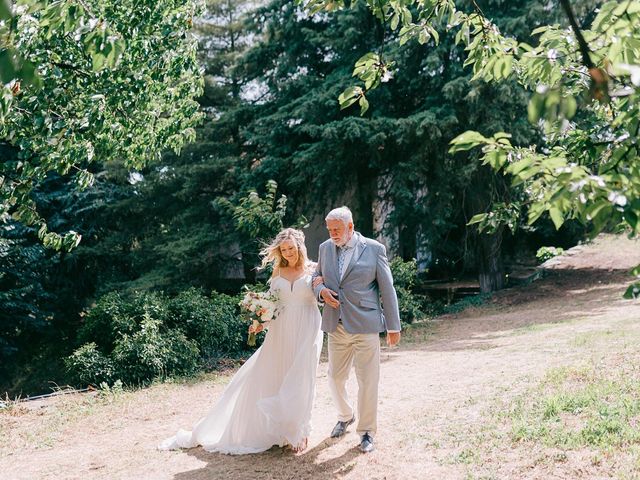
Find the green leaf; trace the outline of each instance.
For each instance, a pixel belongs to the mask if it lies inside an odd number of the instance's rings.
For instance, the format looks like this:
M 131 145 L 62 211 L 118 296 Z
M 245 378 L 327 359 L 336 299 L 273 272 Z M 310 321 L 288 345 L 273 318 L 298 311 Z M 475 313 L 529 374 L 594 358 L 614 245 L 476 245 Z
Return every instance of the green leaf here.
M 502 74 L 503 73 L 503 69 L 505 65 L 504 58 L 497 57 L 493 57 L 492 60 L 494 59 L 496 60 L 492 63 L 492 67 L 491 70 L 493 74 L 493 78 L 496 80 L 500 80 L 504 78 Z
M 490 165 L 494 170 L 498 170 L 503 167 L 507 160 L 507 155 L 503 150 L 499 149 L 495 149 L 488 152 L 484 155 L 484 163 Z
M 503 68 L 501 72 L 503 78 L 507 78 L 511 75 L 513 67 L 513 57 L 510 55 L 506 55 L 504 58 L 503 64 Z
M 2 49 L 0 52 L 0 80 L 5 84 L 10 82 L 18 77 L 18 68 L 16 64 L 16 55 L 13 51 L 6 49 Z
M 415 32 L 418 27 L 414 25 L 407 25 L 402 27 L 399 34 L 400 38 L 400 45 L 404 45 L 407 42 L 414 36 Z
M 528 119 L 530 123 L 534 124 L 544 115 L 545 105 L 545 100 L 543 96 L 536 93 L 531 97 L 529 101 L 527 110 L 528 114 Z
M 398 27 L 400 20 L 400 18 L 398 14 L 396 13 L 394 13 L 391 19 L 390 24 L 390 28 L 395 31 Z
M 626 12 L 628 7 L 632 2 L 628 0 L 624 0 L 622 1 L 621 1 L 617 8 L 613 11 L 613 15 L 618 17 L 622 15 Z
M 12 18 L 13 14 L 12 15 L 12 10 L 11 1 L 9 0 L 0 0 L 0 19 L 4 20 L 8 20 Z
M 534 203 L 529 207 L 528 218 L 528 225 L 531 225 L 537 221 L 543 214 L 546 211 L 543 203 Z
M 407 25 L 411 23 L 412 21 L 412 13 L 406 6 L 402 8 L 401 17 L 402 15 L 402 21 L 403 25 Z
M 575 115 L 577 108 L 577 102 L 573 96 L 568 96 L 563 99 L 561 103 L 561 111 L 566 119 L 571 119 Z
M 467 224 L 467 225 L 471 225 L 480 223 L 486 219 L 488 215 L 487 213 L 481 213 L 473 216 Z
M 561 227 L 564 222 L 564 218 L 562 213 L 559 209 L 555 207 L 550 207 L 549 212 L 550 216 L 557 230 Z
M 605 208 L 610 207 L 610 202 L 606 200 L 599 200 L 599 201 L 589 204 L 584 213 L 587 221 L 591 221 L 599 215 L 601 211 Z
M 452 140 L 451 139 L 449 153 L 455 153 L 461 151 L 469 150 L 480 145 L 485 144 L 489 142 L 489 140 L 478 132 L 469 130 L 459 135 Z
M 419 44 L 424 45 L 429 40 L 429 36 L 426 30 L 421 28 L 418 34 L 418 40 Z
M 431 27 L 430 30 L 431 35 L 433 38 L 436 45 L 438 45 L 440 41 L 439 33 L 435 29 Z
M 544 25 L 534 29 L 531 33 L 532 36 L 541 34 L 542 33 L 546 32 L 549 28 L 549 26 L 545 25 Z
M 379 58 L 377 53 L 371 52 L 369 52 L 364 55 L 360 57 L 356 63 L 356 65 L 363 65 L 369 63 L 374 63 L 379 61 Z
M 640 230 L 640 225 L 638 222 L 638 216 L 636 212 L 629 208 L 624 210 L 623 216 L 625 220 L 629 225 L 631 227 L 632 231 L 638 233 Z
M 107 63 L 107 58 L 101 53 L 94 53 L 92 56 L 92 69 L 95 71 L 99 71 L 103 69 L 106 65 Z
M 533 164 L 533 158 L 526 158 L 516 162 L 512 164 L 507 168 L 507 172 L 513 175 L 517 175 L 521 172 L 526 169 Z
M 507 139 L 511 138 L 512 136 L 511 134 L 504 132 L 497 132 L 491 137 L 499 143 L 505 145 L 510 145 L 510 143 Z
M 623 296 L 624 298 L 629 299 L 636 299 L 640 298 L 640 283 L 634 283 L 630 285 L 629 286 Z
M 343 110 L 349 107 L 355 103 L 359 99 L 362 94 L 362 89 L 359 87 L 349 87 L 339 96 L 338 100 L 340 105 L 340 109 Z
M 360 97 L 359 104 L 361 109 L 360 113 L 361 117 L 369 108 L 369 103 L 365 95 L 363 95 Z
M 340 94 L 338 98 L 339 103 L 342 104 L 351 99 L 358 96 L 358 93 L 355 93 L 358 91 L 359 87 L 349 87 L 343 91 L 344 92 Z

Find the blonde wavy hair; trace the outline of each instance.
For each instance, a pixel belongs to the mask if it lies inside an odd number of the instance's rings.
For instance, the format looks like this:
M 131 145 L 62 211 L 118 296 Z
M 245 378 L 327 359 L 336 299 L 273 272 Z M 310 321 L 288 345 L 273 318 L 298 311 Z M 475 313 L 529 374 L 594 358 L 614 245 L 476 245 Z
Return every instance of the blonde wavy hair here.
M 293 267 L 303 266 L 304 270 L 309 270 L 313 265 L 308 258 L 305 242 L 305 236 L 302 231 L 292 228 L 286 228 L 278 233 L 271 243 L 264 247 L 260 254 L 263 257 L 260 269 L 264 269 L 271 263 L 273 267 L 273 277 L 279 272 L 280 268 L 291 266 L 288 262 L 282 255 L 280 249 L 280 245 L 287 240 L 291 240 L 296 245 L 298 252 L 298 261 Z

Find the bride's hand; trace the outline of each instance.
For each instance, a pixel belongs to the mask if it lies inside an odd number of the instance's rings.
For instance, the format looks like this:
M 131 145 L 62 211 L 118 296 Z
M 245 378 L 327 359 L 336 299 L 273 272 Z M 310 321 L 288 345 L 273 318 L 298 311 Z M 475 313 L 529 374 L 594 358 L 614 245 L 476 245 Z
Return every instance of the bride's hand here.
M 255 333 L 255 334 L 259 333 L 264 330 L 264 326 L 262 324 L 258 324 L 256 327 L 253 323 L 250 327 L 249 325 L 249 333 Z
M 315 288 L 321 284 L 325 283 L 324 282 L 324 280 L 322 276 L 315 277 L 312 283 L 314 289 Z

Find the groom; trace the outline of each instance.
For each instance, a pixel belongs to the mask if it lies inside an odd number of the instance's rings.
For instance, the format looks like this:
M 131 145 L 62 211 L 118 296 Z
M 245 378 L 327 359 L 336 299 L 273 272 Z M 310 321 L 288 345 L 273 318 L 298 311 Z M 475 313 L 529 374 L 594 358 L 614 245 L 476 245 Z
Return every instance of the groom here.
M 380 349 L 379 332 L 387 331 L 387 345 L 394 346 L 399 342 L 401 329 L 397 297 L 384 246 L 354 231 L 352 212 L 346 207 L 340 207 L 329 212 L 325 219 L 330 238 L 319 246 L 317 275 L 323 277 L 315 280 L 313 285 L 315 293 L 325 304 L 322 316 L 322 330 L 328 333 L 329 373 L 329 384 L 334 403 L 338 410 L 338 421 L 331 434 L 333 438 L 344 436 L 347 427 L 355 421 L 354 410 L 347 397 L 346 384 L 352 366 L 354 363 L 358 382 L 358 417 L 357 432 L 360 436 L 360 450 L 366 453 L 374 450 L 374 438 L 377 427 L 377 411 L 380 362 Z

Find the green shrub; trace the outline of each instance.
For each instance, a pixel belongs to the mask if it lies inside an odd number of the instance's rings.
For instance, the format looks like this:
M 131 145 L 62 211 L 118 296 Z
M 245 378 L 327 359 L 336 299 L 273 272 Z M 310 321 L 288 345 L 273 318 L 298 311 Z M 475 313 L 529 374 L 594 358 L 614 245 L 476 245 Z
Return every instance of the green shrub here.
M 118 379 L 111 386 L 105 381 L 101 382 L 98 386 L 98 391 L 97 389 L 98 397 L 100 398 L 111 401 L 115 399 L 121 395 L 124 391 L 124 387 L 122 381 Z
M 65 366 L 72 378 L 73 383 L 88 384 L 92 384 L 96 385 L 104 381 L 110 382 L 114 374 L 114 369 L 112 361 L 99 350 L 94 342 L 83 345 L 79 348 L 71 355 L 64 360 Z
M 536 257 L 541 264 L 548 260 L 555 257 L 563 254 L 564 250 L 559 247 L 542 247 L 537 250 Z
M 196 342 L 189 340 L 180 330 L 172 329 L 161 332 L 161 321 L 147 315 L 143 320 L 140 330 L 132 334 L 124 334 L 121 339 L 117 340 L 112 355 L 117 377 L 126 383 L 133 384 L 141 384 L 156 378 L 164 378 L 175 375 L 192 375 L 198 370 L 199 350 Z
M 218 350 L 222 355 L 229 356 L 236 356 L 247 350 L 247 333 L 248 325 L 244 318 L 240 313 L 239 303 L 242 296 L 232 296 L 221 294 L 214 292 L 212 295 L 212 305 L 216 315 L 217 321 L 225 325 L 225 330 L 226 336 L 224 341 L 218 341 Z
M 188 338 L 197 341 L 203 362 L 208 363 L 215 359 L 225 356 L 235 356 L 246 350 L 246 333 L 248 324 L 241 318 L 238 305 L 240 298 L 214 292 L 211 298 L 207 297 L 198 289 L 192 288 L 181 293 L 169 302 L 168 309 L 169 313 L 167 323 L 172 328 L 180 329 Z
M 397 293 L 401 320 L 406 323 L 411 323 L 415 320 L 426 316 L 427 302 L 427 297 L 414 291 L 415 285 L 417 278 L 417 263 L 415 259 L 405 262 L 400 258 L 395 258 L 390 262 L 390 266 L 394 280 L 394 285 Z
M 199 290 L 192 288 L 171 299 L 162 294 L 145 292 L 124 296 L 114 291 L 100 298 L 94 308 L 90 310 L 78 334 L 79 348 L 64 361 L 72 381 L 81 384 L 98 384 L 118 379 L 128 384 L 142 384 L 154 379 L 177 375 L 183 376 L 194 374 L 201 366 L 210 367 L 221 357 L 235 357 L 246 350 L 246 323 L 239 314 L 239 297 L 214 293 L 209 298 Z
M 163 295 L 147 292 L 136 292 L 126 297 L 117 292 L 111 292 L 100 298 L 97 303 L 88 313 L 83 324 L 78 333 L 78 341 L 82 344 L 94 341 L 103 351 L 112 351 L 116 342 L 122 335 L 132 334 L 138 331 L 146 315 L 164 322 L 168 315 L 166 304 L 167 300 Z
M 441 313 L 448 314 L 452 314 L 459 313 L 466 309 L 470 307 L 478 307 L 486 304 L 491 297 L 491 293 L 480 293 L 475 295 L 470 295 L 460 300 L 449 305 L 443 306 Z
M 415 285 L 417 278 L 417 261 L 414 259 L 404 262 L 401 258 L 397 257 L 390 262 L 390 266 L 396 288 L 399 287 L 411 290 Z

